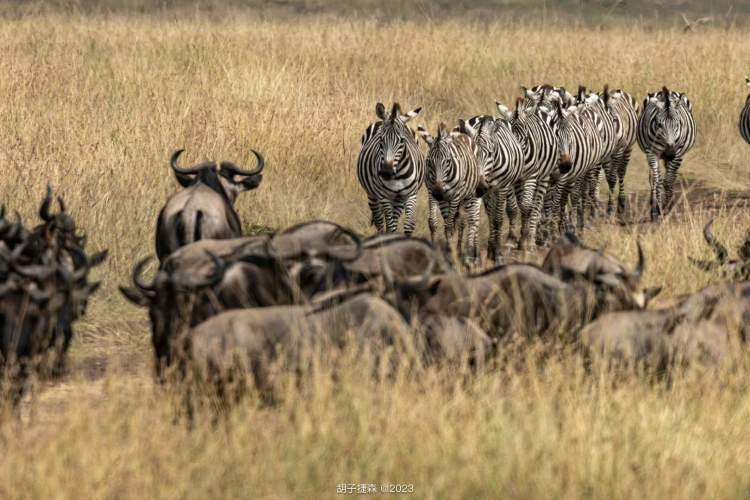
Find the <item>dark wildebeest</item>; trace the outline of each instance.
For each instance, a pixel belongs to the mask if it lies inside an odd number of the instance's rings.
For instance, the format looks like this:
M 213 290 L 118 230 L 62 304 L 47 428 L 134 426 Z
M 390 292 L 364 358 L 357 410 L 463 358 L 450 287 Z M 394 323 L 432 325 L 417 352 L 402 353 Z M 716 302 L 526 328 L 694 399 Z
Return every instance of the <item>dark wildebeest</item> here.
M 156 233 L 156 254 L 161 261 L 178 248 L 194 241 L 205 239 L 223 239 L 241 236 L 241 222 L 233 204 L 240 192 L 257 188 L 261 182 L 265 163 L 261 154 L 252 150 L 258 161 L 256 168 L 252 170 L 243 170 L 231 162 L 222 161 L 217 168 L 216 162 L 205 162 L 190 168 L 179 168 L 177 161 L 183 150 L 177 150 L 171 157 L 170 164 L 179 183 L 184 189 L 171 196 L 159 214 Z

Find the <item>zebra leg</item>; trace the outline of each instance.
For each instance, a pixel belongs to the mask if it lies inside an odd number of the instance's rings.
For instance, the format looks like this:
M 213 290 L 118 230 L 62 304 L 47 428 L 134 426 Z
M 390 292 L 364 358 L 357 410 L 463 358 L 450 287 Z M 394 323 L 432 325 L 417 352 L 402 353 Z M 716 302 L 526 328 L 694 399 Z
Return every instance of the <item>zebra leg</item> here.
M 534 206 L 534 195 L 538 183 L 536 178 L 523 182 L 521 191 L 516 191 L 521 211 L 522 224 L 521 235 L 520 239 L 518 241 L 518 249 L 521 250 L 525 249 L 528 244 L 530 219 Z
M 416 216 L 417 194 L 415 193 L 407 198 L 405 204 L 405 211 L 404 232 L 407 236 L 411 236 L 415 229 L 416 223 Z
M 591 220 L 595 220 L 599 217 L 600 205 L 600 199 L 599 201 L 601 179 L 603 171 L 602 164 L 597 164 L 589 171 L 589 175 L 587 180 L 588 184 L 588 207 Z
M 404 200 L 400 199 L 397 199 L 392 202 L 391 223 L 389 227 L 389 233 L 394 233 L 398 231 L 398 227 L 400 218 L 404 210 Z
M 444 229 L 445 237 L 451 251 L 452 257 L 456 257 L 458 248 L 455 243 L 454 238 L 456 216 L 458 209 L 458 202 L 450 201 L 452 202 L 441 202 L 439 205 L 444 223 Z
M 391 200 L 381 200 L 379 205 L 382 216 L 384 221 L 385 231 L 387 233 L 395 232 L 397 224 L 397 219 L 394 224 L 393 215 L 393 208 Z
M 508 240 L 512 242 L 518 242 L 518 224 L 523 222 L 519 204 L 522 197 L 521 191 L 522 189 L 522 183 L 520 182 L 514 185 L 509 191 L 506 207 L 509 220 L 509 225 Z
M 428 226 L 429 226 L 431 242 L 434 244 L 435 242 L 435 236 L 437 229 L 437 217 L 439 208 L 438 203 L 432 196 L 432 195 L 428 193 L 429 214 L 428 219 Z
M 383 233 L 385 226 L 384 219 L 384 215 L 381 206 L 381 202 L 372 198 L 368 198 L 368 204 L 372 214 L 371 223 L 375 226 L 377 233 Z
M 616 165 L 617 177 L 619 182 L 618 197 L 618 213 L 622 214 L 626 211 L 627 197 L 625 190 L 625 178 L 632 151 L 632 147 L 628 147 L 617 156 Z
M 574 228 L 571 224 L 568 215 L 567 205 L 570 194 L 571 188 L 570 184 L 564 184 L 560 183 L 559 188 L 558 198 L 556 201 L 556 208 L 559 213 L 559 230 L 560 234 L 564 234 L 566 232 L 574 232 Z
M 575 211 L 576 221 L 576 227 L 582 231 L 584 226 L 585 210 L 584 196 L 587 190 L 587 182 L 588 172 L 586 172 L 577 179 L 573 185 L 572 189 L 570 192 L 571 208 L 571 212 Z M 572 219 L 572 213 L 571 215 L 571 221 Z
M 530 251 L 533 250 L 537 242 L 537 229 L 541 218 L 548 189 L 549 181 L 547 178 L 542 180 L 538 180 L 534 196 L 534 201 L 531 214 L 529 219 L 527 241 L 525 249 Z
M 651 153 L 647 153 L 647 158 L 650 170 L 649 175 L 650 186 L 651 190 L 650 207 L 651 218 L 652 222 L 658 222 L 661 216 L 661 182 L 658 159 L 659 158 Z
M 478 241 L 478 229 L 480 216 L 481 202 L 481 198 L 473 197 L 464 201 L 464 211 L 465 213 L 461 220 L 461 226 L 464 226 L 463 221 L 465 220 L 468 227 L 467 245 L 468 251 L 468 263 L 473 264 L 477 262 L 479 257 L 477 239 Z
M 669 213 L 673 207 L 673 201 L 674 185 L 677 175 L 677 174 L 682 162 L 682 157 L 677 157 L 666 163 L 665 167 L 664 192 L 664 198 L 663 205 L 665 213 Z
M 496 222 L 496 218 L 498 215 L 501 217 L 505 214 L 498 214 L 497 212 L 498 208 L 497 205 L 498 199 L 496 190 L 492 190 L 484 195 L 483 202 L 489 225 L 489 232 L 487 252 L 487 256 L 488 260 L 494 261 L 500 250 L 499 246 L 500 242 L 500 236 Z
M 617 173 L 616 164 L 617 160 L 615 155 L 603 164 L 603 168 L 608 187 L 607 214 L 608 217 L 613 217 L 615 210 L 615 190 L 617 182 Z

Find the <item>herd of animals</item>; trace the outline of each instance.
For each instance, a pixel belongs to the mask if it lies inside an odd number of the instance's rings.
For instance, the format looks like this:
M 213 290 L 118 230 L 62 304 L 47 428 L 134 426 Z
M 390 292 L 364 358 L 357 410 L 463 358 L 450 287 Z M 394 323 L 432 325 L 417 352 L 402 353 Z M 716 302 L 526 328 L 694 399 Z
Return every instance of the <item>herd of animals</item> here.
M 620 90 L 569 94 L 564 88 L 542 85 L 524 90 L 513 111 L 498 103 L 499 117 L 482 115 L 460 121 L 453 130 L 441 123 L 436 135 L 407 125 L 421 110 L 403 113 L 399 105 L 375 107 L 379 120 L 366 128 L 356 169 L 367 196 L 377 234 L 366 237 L 334 222 L 313 220 L 269 234 L 245 236 L 234 204 L 239 193 L 260 187 L 266 160 L 254 150 L 257 163 L 251 170 L 226 161 L 179 167 L 180 149 L 171 156 L 170 166 L 181 189 L 168 199 L 158 216 L 155 247 L 159 265 L 152 279 L 143 278 L 151 257 L 134 264 L 131 286 L 119 287 L 126 299 L 149 310 L 157 378 L 199 381 L 220 398 L 238 397 L 250 386 L 272 392 L 279 359 L 300 363 L 306 349 L 350 347 L 426 364 L 483 366 L 511 339 L 549 337 L 571 342 L 590 357 L 603 356 L 630 366 L 645 363 L 660 370 L 691 362 L 724 363 L 747 338 L 750 310 L 750 236 L 740 249 L 740 259 L 732 261 L 707 224 L 704 234 L 717 259 L 691 261 L 705 270 L 721 269 L 730 280 L 646 309 L 660 289 L 640 286 L 646 259 L 639 245 L 636 265 L 632 269 L 605 252 L 583 245 L 578 236 L 600 214 L 598 186 L 603 172 L 610 188 L 607 215 L 625 209 L 624 177 L 635 141 L 645 153 L 651 170 L 650 211 L 655 223 L 671 208 L 676 171 L 695 140 L 696 129 L 688 96 L 665 89 L 648 95 L 639 111 L 632 97 Z M 107 251 L 86 254 L 86 239 L 58 197 L 59 212 L 52 212 L 52 192 L 49 186 L 38 213 L 42 223 L 30 229 L 0 213 L 0 360 L 6 397 L 18 402 L 31 374 L 61 374 L 75 324 L 100 283 L 88 281 L 90 270 L 106 260 Z M 503 263 L 503 235 L 526 251 L 542 244 L 549 247 L 541 263 Z M 428 191 L 430 240 L 414 237 L 417 194 L 424 183 Z M 487 256 L 495 267 L 478 271 L 480 206 L 484 205 L 489 222 Z M 750 95 L 739 118 L 742 137 L 750 144 Z M 438 210 L 444 222 L 445 243 L 436 243 Z M 417 135 L 429 146 L 426 158 L 420 152 Z M 397 231 L 403 213 L 403 234 Z M 666 163 L 662 179 L 659 161 Z

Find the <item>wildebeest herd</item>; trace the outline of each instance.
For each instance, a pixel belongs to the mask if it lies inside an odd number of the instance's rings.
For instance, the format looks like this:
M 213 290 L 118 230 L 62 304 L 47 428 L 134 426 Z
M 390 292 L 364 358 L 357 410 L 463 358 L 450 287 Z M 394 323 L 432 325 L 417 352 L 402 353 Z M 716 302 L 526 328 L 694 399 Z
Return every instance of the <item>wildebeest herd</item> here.
M 629 364 L 643 362 L 660 369 L 693 360 L 723 362 L 733 343 L 743 343 L 750 304 L 746 282 L 712 285 L 697 293 L 672 299 L 657 309 L 645 309 L 660 289 L 640 285 L 647 259 L 638 245 L 636 263 L 631 266 L 580 241 L 581 230 L 600 216 L 598 185 L 603 172 L 610 190 L 606 213 L 625 210 L 624 177 L 636 141 L 647 156 L 651 177 L 650 215 L 655 222 L 671 208 L 676 171 L 696 138 L 691 104 L 686 95 L 665 89 L 647 96 L 640 111 L 627 92 L 607 88 L 596 94 L 581 87 L 574 96 L 561 87 L 542 85 L 524 90 L 513 111 L 498 103 L 499 116 L 477 115 L 450 128 L 442 123 L 434 136 L 421 126 L 417 133 L 407 125 L 421 110 L 404 113 L 398 104 L 375 106 L 379 121 L 366 128 L 358 161 L 358 179 L 366 191 L 377 234 L 366 237 L 334 222 L 315 220 L 268 234 L 244 236 L 234 203 L 240 192 L 260 187 L 266 160 L 255 150 L 256 166 L 249 170 L 226 161 L 179 167 L 180 149 L 171 156 L 170 166 L 182 189 L 168 199 L 158 216 L 155 247 L 159 265 L 152 279 L 143 278 L 150 258 L 139 261 L 133 268 L 132 285 L 119 288 L 128 300 L 149 310 L 157 376 L 162 380 L 172 373 L 180 380 L 202 381 L 214 394 L 226 399 L 229 385 L 240 395 L 248 385 L 272 393 L 278 359 L 300 363 L 305 350 L 348 346 L 421 364 L 483 366 L 511 339 L 552 337 L 572 342 L 588 356 L 606 355 Z M 99 285 L 88 281 L 90 269 L 105 260 L 107 251 L 86 255 L 85 240 L 59 199 L 60 212 L 51 213 L 52 194 L 49 188 L 39 211 L 43 223 L 29 230 L 19 219 L 10 223 L 0 212 L 0 314 L 3 322 L 2 359 L 6 383 L 17 399 L 30 372 L 60 373 L 73 332 L 73 324 L 85 311 L 87 300 Z M 736 262 L 713 235 L 709 222 L 704 232 L 717 260 L 692 262 L 706 270 L 720 269 L 735 280 L 747 280 L 750 255 L 746 241 Z M 525 251 L 541 245 L 550 247 L 541 263 L 503 263 L 503 236 Z M 414 237 L 417 194 L 424 183 L 428 191 L 430 241 Z M 496 266 L 480 271 L 479 218 L 483 205 L 489 222 L 488 258 Z M 750 95 L 740 118 L 741 135 L 750 143 Z M 445 244 L 436 242 L 437 211 L 445 223 Z M 418 147 L 418 135 L 429 146 L 426 158 Z M 404 234 L 397 233 L 401 213 L 405 214 Z M 658 162 L 666 162 L 663 180 Z

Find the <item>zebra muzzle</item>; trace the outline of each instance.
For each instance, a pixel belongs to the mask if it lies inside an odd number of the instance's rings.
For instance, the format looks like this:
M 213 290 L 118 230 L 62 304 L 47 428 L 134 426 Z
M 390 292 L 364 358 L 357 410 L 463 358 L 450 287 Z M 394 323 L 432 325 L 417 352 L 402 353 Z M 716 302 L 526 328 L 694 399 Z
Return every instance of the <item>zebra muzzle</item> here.
M 391 179 L 395 177 L 396 173 L 395 165 L 386 163 L 381 165 L 378 171 L 379 176 L 385 179 Z
M 432 197 L 437 201 L 444 201 L 446 196 L 445 188 L 443 184 L 439 184 L 435 185 L 431 191 Z
M 568 173 L 572 168 L 572 161 L 569 155 L 565 154 L 561 156 L 558 164 L 558 168 L 561 174 L 564 175 Z
M 483 197 L 489 190 L 489 186 L 486 180 L 485 179 L 481 179 L 477 185 L 476 189 L 476 193 L 475 193 L 477 197 Z
M 670 145 L 663 150 L 662 155 L 661 154 L 663 160 L 667 161 L 671 161 L 675 159 L 676 155 L 676 150 L 674 146 Z

